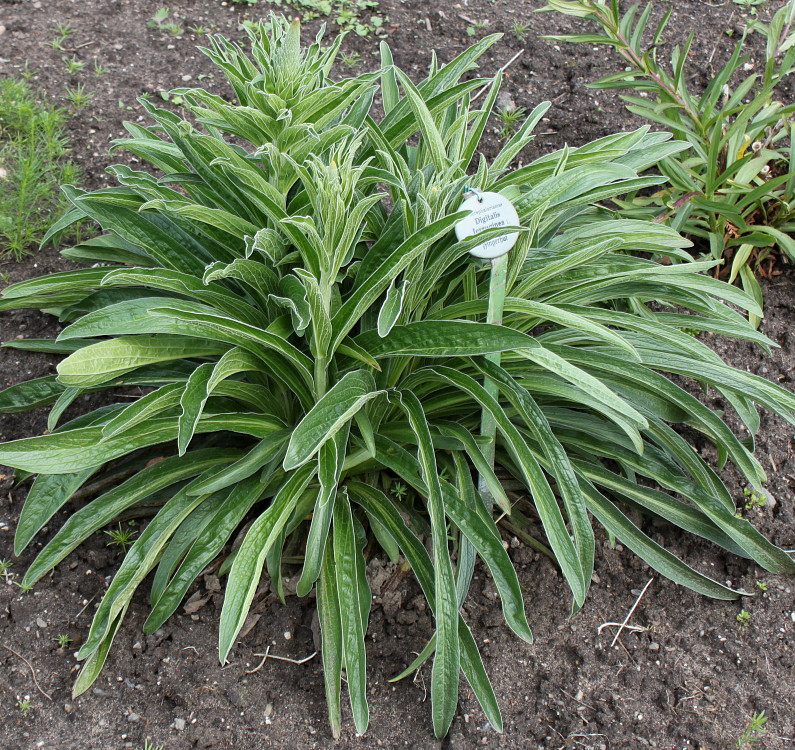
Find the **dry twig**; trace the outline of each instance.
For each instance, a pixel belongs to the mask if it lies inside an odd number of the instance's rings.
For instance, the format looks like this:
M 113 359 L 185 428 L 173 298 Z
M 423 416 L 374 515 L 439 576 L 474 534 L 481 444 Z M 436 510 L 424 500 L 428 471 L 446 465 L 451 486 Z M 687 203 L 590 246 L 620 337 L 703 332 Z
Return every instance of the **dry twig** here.
M 525 50 L 522 49 L 514 55 L 507 63 L 499 68 L 497 72 L 498 73 L 504 72 L 511 64 L 523 54 Z M 472 97 L 470 101 L 473 103 L 488 89 L 490 84 L 487 84 L 477 91 Z
M 629 626 L 628 623 L 632 615 L 639 604 L 642 598 L 654 579 L 652 578 L 646 584 L 638 596 L 635 602 L 622 623 L 618 627 L 616 634 L 611 644 L 611 648 L 616 644 L 622 632 L 626 629 L 637 631 L 642 629 L 635 626 Z M 616 625 L 618 623 L 606 623 L 598 628 L 598 632 L 601 633 L 602 628 L 612 625 Z
M 268 659 L 273 659 L 287 662 L 298 665 L 306 663 L 315 657 L 318 652 L 316 651 L 308 656 L 301 659 L 295 659 L 288 657 L 281 656 L 270 653 L 270 644 L 263 655 L 255 653 L 254 656 L 261 656 L 262 658 L 260 663 L 252 670 L 246 670 L 245 674 L 252 674 L 258 672 L 264 665 Z
M 2 644 L 3 648 L 15 655 L 25 663 L 30 670 L 34 684 L 38 691 L 46 698 L 51 701 L 53 700 L 51 696 L 42 689 L 37 680 L 34 667 L 32 665 L 26 658 L 16 651 L 5 644 Z

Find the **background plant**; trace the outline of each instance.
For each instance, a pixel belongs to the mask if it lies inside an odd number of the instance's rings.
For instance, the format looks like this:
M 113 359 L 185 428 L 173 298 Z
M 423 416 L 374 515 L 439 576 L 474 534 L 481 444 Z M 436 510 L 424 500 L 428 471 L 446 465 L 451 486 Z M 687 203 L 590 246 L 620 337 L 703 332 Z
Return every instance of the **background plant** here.
M 80 177 L 77 167 L 66 159 L 68 151 L 64 130 L 65 111 L 39 103 L 27 83 L 11 78 L 2 78 L 0 82 L 0 188 L 0 255 L 11 255 L 19 260 L 33 245 L 41 239 L 52 220 L 52 212 L 64 203 L 57 188 L 62 182 L 74 182 Z
M 431 709 L 435 734 L 445 735 L 455 712 L 461 670 L 494 728 L 501 729 L 500 708 L 461 610 L 477 556 L 492 576 L 508 626 L 521 638 L 531 639 L 518 582 L 490 506 L 475 488 L 478 473 L 512 526 L 540 536 L 572 593 L 572 612 L 582 606 L 591 582 L 595 543 L 592 519 L 662 574 L 705 595 L 732 600 L 740 595 L 673 556 L 630 518 L 652 516 L 778 572 L 795 572 L 793 561 L 735 513 L 734 502 L 716 473 L 671 426 L 685 423 L 713 444 L 758 490 L 765 477 L 759 464 L 717 413 L 664 375 L 687 376 L 719 393 L 752 435 L 760 425 L 755 403 L 793 421 L 795 397 L 769 381 L 729 366 L 681 327 L 733 336 L 770 346 L 733 307 L 761 315 L 757 302 L 741 290 L 706 275 L 715 261 L 693 261 L 676 231 L 652 222 L 617 218 L 599 202 L 664 182 L 638 173 L 684 147 L 644 128 L 549 154 L 517 170 L 510 167 L 550 105 L 538 105 L 490 163 L 477 151 L 502 81 L 467 75 L 498 37 L 489 35 L 445 65 L 433 58 L 428 76 L 416 85 L 394 65 L 384 44 L 381 69 L 338 81 L 328 78 L 342 39 L 301 49 L 299 25 L 277 19 L 249 28 L 251 55 L 219 36 L 205 52 L 228 79 L 235 103 L 200 89 L 178 89 L 191 122 L 142 100 L 155 125 L 127 124 L 131 137 L 119 143 L 160 173 L 111 166 L 118 185 L 89 193 L 66 185 L 71 208 L 48 233 L 53 238 L 77 221 L 93 219 L 105 233 L 62 252 L 86 267 L 15 284 L 4 291 L 0 309 L 40 308 L 58 315 L 65 327 L 56 340 L 13 340 L 7 346 L 64 354 L 57 374 L 16 385 L 0 393 L 0 408 L 7 413 L 51 404 L 47 434 L 2 444 L 0 461 L 34 478 L 15 532 L 18 554 L 76 493 L 90 502 L 74 511 L 36 557 L 20 586 L 29 588 L 92 533 L 160 505 L 134 540 L 101 602 L 78 656 L 85 661 L 73 691 L 80 695 L 95 681 L 138 585 L 153 572 L 146 632 L 153 632 L 175 611 L 192 581 L 220 554 L 226 583 L 218 641 L 222 663 L 233 648 L 264 571 L 282 596 L 282 566 L 302 559 L 297 594 L 316 592 L 330 724 L 339 735 L 342 671 L 358 732 L 368 728 L 365 637 L 370 605 L 365 552 L 372 544 L 411 566 L 434 614 L 435 632 L 409 672 L 431 657 Z M 461 242 L 454 237 L 462 196 L 471 188 L 500 191 L 514 202 L 521 220 L 520 239 L 510 255 L 504 327 L 486 324 L 488 267 L 471 260 L 471 246 L 518 228 L 499 228 Z M 81 394 L 123 387 L 147 390 L 64 422 L 65 411 Z M 494 448 L 498 465 L 528 489 L 512 504 L 485 456 Z M 499 426 L 495 444 L 477 436 L 483 408 Z M 378 122 L 369 112 L 377 92 L 385 113 Z M 469 94 L 485 85 L 488 91 L 473 109 Z M 486 357 L 502 351 L 501 367 Z
M 768 733 L 764 726 L 768 720 L 764 710 L 760 712 L 754 711 L 737 740 L 737 746 L 738 750 L 747 750 L 757 743 L 763 740 Z
M 387 18 L 380 14 L 378 0 L 289 0 L 268 0 L 270 5 L 279 7 L 288 5 L 296 10 L 304 21 L 320 18 L 331 20 L 341 31 L 347 32 L 352 31 L 359 36 L 366 37 L 381 30 Z M 251 4 L 251 0 L 244 0 Z
M 795 8 L 793 0 L 777 11 L 769 25 L 755 20 L 735 45 L 729 59 L 699 96 L 690 89 L 688 59 L 694 33 L 672 50 L 668 70 L 657 59 L 671 7 L 653 28 L 650 24 L 652 5 L 633 5 L 622 17 L 617 0 L 550 0 L 545 8 L 592 21 L 599 27 L 599 33 L 570 34 L 546 37 L 554 40 L 607 45 L 614 49 L 625 67 L 590 84 L 596 88 L 630 88 L 636 93 L 624 96 L 629 111 L 658 124 L 691 146 L 687 151 L 660 161 L 658 168 L 670 181 L 664 188 L 651 194 L 632 193 L 619 203 L 623 216 L 652 218 L 666 222 L 709 249 L 711 257 L 727 261 L 721 273 L 732 283 L 738 276 L 744 288 L 761 302 L 761 292 L 753 272 L 775 247 L 787 258 L 795 260 L 795 242 L 790 235 L 795 228 L 795 155 L 792 150 L 795 105 L 776 100 L 776 86 L 792 73 L 795 62 L 795 36 L 791 31 Z M 755 72 L 745 49 L 746 36 L 752 30 L 766 38 L 763 68 Z

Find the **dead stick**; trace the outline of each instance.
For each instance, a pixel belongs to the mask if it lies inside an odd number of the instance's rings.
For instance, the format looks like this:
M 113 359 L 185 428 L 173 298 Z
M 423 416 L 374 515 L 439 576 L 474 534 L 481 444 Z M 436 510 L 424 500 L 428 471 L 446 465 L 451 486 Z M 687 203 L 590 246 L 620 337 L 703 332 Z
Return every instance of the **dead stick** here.
M 75 623 L 80 616 L 94 600 L 97 596 L 96 594 L 90 598 L 83 607 L 71 621 L 71 623 Z
M 267 659 L 273 659 L 287 662 L 298 665 L 306 663 L 315 657 L 318 652 L 316 651 L 308 656 L 301 659 L 295 659 L 278 655 L 270 654 L 270 645 L 266 650 L 265 654 L 254 654 L 254 656 L 262 656 L 262 659 L 258 666 L 252 670 L 246 671 L 246 674 L 251 674 L 260 670 Z
M 30 670 L 34 684 L 38 691 L 51 702 L 54 699 L 42 689 L 38 682 L 35 674 L 35 670 L 31 663 L 23 656 L 5 644 L 2 644 L 4 648 L 16 656 L 24 662 Z
M 517 59 L 526 51 L 522 49 L 517 53 L 504 65 L 498 69 L 497 73 L 503 72 Z M 485 85 L 479 90 L 474 94 L 470 101 L 473 103 L 487 90 L 490 84 Z
M 628 622 L 648 588 L 654 579 L 653 578 L 649 580 L 640 593 L 625 619 L 619 628 L 611 644 L 611 648 L 615 645 Z

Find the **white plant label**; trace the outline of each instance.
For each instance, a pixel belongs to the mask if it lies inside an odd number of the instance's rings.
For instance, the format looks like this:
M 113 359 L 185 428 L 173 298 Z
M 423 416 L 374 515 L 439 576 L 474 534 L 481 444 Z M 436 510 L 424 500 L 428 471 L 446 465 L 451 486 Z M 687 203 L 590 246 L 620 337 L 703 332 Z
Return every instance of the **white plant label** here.
M 485 192 L 472 195 L 463 201 L 458 211 L 471 210 L 471 214 L 456 224 L 455 233 L 458 239 L 462 240 L 478 234 L 484 230 L 506 226 L 519 226 L 519 217 L 513 204 L 504 196 L 495 192 Z M 510 234 L 488 240 L 468 251 L 475 257 L 485 259 L 495 259 L 505 254 L 515 245 L 519 234 L 515 232 Z

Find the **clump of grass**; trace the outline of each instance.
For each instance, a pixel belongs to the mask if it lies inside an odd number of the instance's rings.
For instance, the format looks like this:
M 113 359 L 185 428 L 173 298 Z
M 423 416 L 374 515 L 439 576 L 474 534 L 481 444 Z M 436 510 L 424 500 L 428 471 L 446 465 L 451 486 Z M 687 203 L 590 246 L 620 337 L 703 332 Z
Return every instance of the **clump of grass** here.
M 60 205 L 59 183 L 75 183 L 79 174 L 77 167 L 66 159 L 67 145 L 64 135 L 65 114 L 63 110 L 40 103 L 27 83 L 11 78 L 0 80 L 0 256 L 12 255 L 16 260 L 25 255 L 41 238 L 52 220 L 52 214 Z

